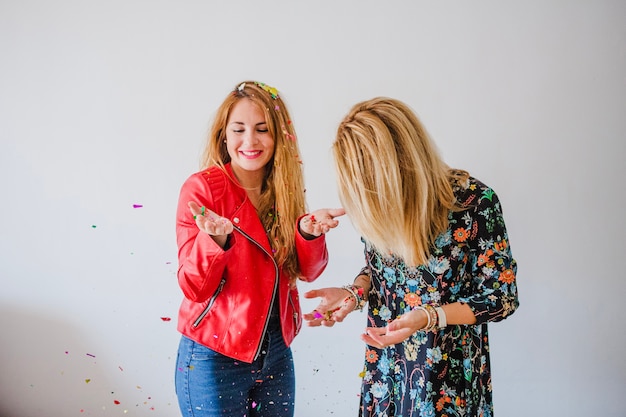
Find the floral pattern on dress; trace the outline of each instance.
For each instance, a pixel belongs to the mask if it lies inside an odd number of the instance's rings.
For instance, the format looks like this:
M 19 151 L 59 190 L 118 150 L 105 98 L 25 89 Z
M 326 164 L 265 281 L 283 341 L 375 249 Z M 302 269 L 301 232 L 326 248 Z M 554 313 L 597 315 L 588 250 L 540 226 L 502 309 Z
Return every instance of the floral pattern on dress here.
M 376 417 L 388 416 L 405 417 L 493 417 L 493 410 L 487 322 L 501 320 L 512 314 L 518 306 L 516 278 L 517 265 L 512 256 L 499 199 L 493 190 L 474 178 L 470 178 L 454 186 L 455 195 L 463 210 L 450 211 L 448 229 L 437 237 L 427 264 L 408 268 L 401 259 L 379 253 L 365 241 L 366 266 L 360 273 L 370 275 L 372 286 L 369 294 L 368 326 L 384 327 L 390 322 L 418 305 L 430 303 L 445 304 L 456 302 L 466 303 L 473 311 L 477 320 L 475 325 L 449 325 L 444 329 L 431 332 L 418 331 L 401 343 L 381 349 L 367 346 L 361 394 L 359 416 Z

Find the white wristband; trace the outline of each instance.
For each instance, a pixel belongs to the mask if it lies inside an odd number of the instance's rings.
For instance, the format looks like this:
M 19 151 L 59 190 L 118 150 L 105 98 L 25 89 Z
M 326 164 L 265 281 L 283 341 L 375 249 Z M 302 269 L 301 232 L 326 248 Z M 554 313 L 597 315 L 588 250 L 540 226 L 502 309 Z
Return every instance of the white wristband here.
M 447 325 L 447 321 L 445 311 L 440 307 L 436 307 L 435 310 L 437 311 L 438 319 L 438 328 L 441 329 L 445 328 Z

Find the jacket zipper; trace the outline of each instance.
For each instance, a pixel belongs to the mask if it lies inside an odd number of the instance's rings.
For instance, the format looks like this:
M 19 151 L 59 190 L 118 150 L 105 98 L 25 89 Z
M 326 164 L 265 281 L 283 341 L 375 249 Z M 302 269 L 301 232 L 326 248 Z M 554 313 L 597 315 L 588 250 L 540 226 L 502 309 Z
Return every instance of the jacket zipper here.
M 268 326 L 271 313 L 277 294 L 278 285 L 279 281 L 279 269 L 274 258 L 262 245 L 257 242 L 250 236 L 240 228 L 234 225 L 234 229 L 259 248 L 267 255 L 271 258 L 275 268 L 275 279 L 272 297 L 270 307 L 264 325 L 262 333 L 262 338 L 265 334 Z M 254 358 L 254 360 L 258 359 L 262 346 L 262 339 L 257 348 Z
M 222 278 L 219 285 L 217 289 L 209 301 L 209 302 L 205 308 L 195 321 L 193 322 L 192 326 L 193 328 L 197 328 L 201 322 L 208 313 L 215 301 L 217 297 L 220 293 L 222 290 L 224 286 L 226 281 L 225 278 Z
M 297 314 L 298 309 L 296 307 L 291 295 L 291 289 L 288 293 L 288 298 L 291 305 L 294 311 L 293 315 L 294 323 L 294 325 L 297 333 L 299 331 L 298 324 L 298 312 Z

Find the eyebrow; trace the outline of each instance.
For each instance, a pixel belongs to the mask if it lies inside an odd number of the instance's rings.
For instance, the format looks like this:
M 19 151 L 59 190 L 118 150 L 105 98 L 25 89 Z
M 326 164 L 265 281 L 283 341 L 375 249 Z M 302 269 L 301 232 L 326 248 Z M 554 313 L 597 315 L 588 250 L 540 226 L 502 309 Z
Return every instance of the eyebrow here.
M 246 123 L 239 121 L 233 121 L 228 124 L 231 124 L 243 125 Z M 267 125 L 267 122 L 263 121 L 264 122 L 259 122 L 255 124 L 255 126 L 266 125 Z

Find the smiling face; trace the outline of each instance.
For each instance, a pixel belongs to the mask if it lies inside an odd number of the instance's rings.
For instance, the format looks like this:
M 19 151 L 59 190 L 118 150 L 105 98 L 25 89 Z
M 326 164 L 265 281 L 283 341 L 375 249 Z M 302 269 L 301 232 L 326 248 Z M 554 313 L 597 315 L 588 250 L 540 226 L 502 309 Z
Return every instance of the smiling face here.
M 264 113 L 259 106 L 248 99 L 240 99 L 232 106 L 226 127 L 226 140 L 227 150 L 231 160 L 231 166 L 236 177 L 244 187 L 259 187 L 262 183 L 266 171 L 265 167 L 272 158 L 275 147 L 275 141 L 269 132 Z

